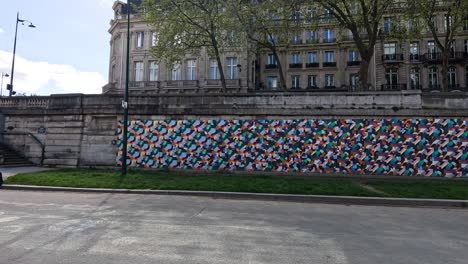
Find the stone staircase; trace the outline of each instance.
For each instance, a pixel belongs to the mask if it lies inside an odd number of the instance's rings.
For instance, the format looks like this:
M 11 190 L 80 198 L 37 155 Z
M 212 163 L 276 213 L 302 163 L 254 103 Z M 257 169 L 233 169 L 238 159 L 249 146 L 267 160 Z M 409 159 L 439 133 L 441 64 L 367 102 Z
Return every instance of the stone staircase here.
M 34 166 L 34 164 L 28 160 L 23 156 L 10 148 L 0 143 L 0 167 L 25 167 Z

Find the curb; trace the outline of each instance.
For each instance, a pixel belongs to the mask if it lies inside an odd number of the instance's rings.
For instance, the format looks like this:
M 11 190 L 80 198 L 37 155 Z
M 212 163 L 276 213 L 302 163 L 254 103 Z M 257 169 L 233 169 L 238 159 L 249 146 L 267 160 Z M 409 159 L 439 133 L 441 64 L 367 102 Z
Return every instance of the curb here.
M 391 198 L 363 197 L 343 196 L 307 195 L 290 195 L 286 194 L 254 193 L 230 192 L 194 191 L 162 190 L 145 190 L 113 189 L 83 188 L 59 187 L 38 186 L 22 185 L 3 185 L 0 189 L 7 190 L 32 191 L 61 192 L 96 193 L 121 194 L 159 195 L 174 196 L 184 196 L 203 197 L 217 199 L 232 199 L 249 200 L 272 201 L 292 202 L 313 203 L 320 203 L 350 205 L 367 205 L 417 207 L 430 207 L 453 208 L 468 208 L 468 200 L 427 199 Z

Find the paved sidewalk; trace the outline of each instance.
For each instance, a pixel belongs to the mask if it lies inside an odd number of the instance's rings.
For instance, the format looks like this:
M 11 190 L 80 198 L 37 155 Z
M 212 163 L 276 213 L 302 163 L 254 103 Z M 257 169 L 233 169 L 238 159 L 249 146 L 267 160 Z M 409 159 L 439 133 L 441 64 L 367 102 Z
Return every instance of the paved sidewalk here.
M 50 168 L 34 167 L 4 167 L 0 166 L 0 172 L 2 173 L 3 177 L 3 179 L 5 179 L 9 177 L 14 176 L 21 173 L 25 173 L 38 172 L 42 171 L 51 170 Z
M 468 228 L 468 210 L 450 209 L 354 206 L 216 199 L 201 197 L 167 196 L 155 196 L 128 194 L 110 194 L 55 192 L 29 192 L 0 190 L 0 264 L 80 264 L 89 263 L 112 264 L 151 264 L 155 263 L 172 264 L 200 263 L 207 264 L 443 264 L 466 264 L 468 257 L 466 232 Z

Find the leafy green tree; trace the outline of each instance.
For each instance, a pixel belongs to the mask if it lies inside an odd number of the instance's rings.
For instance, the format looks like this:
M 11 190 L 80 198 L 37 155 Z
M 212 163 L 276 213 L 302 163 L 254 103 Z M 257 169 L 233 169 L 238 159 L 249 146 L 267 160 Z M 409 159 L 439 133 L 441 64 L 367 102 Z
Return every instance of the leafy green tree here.
M 266 50 L 272 53 L 276 63 L 280 79 L 280 85 L 283 90 L 287 90 L 286 80 L 284 71 L 284 67 L 280 58 L 281 53 L 287 51 L 290 46 L 292 38 L 295 33 L 305 29 L 304 25 L 299 18 L 300 11 L 303 6 L 301 1 L 289 0 L 230 0 L 230 13 L 234 15 L 237 20 L 237 30 L 246 40 L 246 47 L 257 54 Z
M 339 26 L 349 30 L 353 37 L 356 47 L 360 54 L 361 58 L 360 70 L 359 74 L 360 80 L 360 90 L 367 90 L 370 85 L 368 78 L 370 63 L 374 55 L 374 48 L 379 38 L 383 18 L 394 5 L 397 0 L 310 0 L 308 2 L 311 8 L 315 8 L 319 6 L 326 10 L 333 17 L 337 20 Z
M 413 37 L 417 36 L 421 37 L 429 31 L 438 49 L 442 63 L 441 73 L 442 75 L 442 91 L 447 91 L 449 85 L 448 80 L 448 72 L 450 59 L 455 55 L 453 50 L 456 35 L 468 21 L 468 0 L 407 0 L 407 12 L 413 29 L 411 33 Z M 437 17 L 443 14 L 443 25 L 439 25 Z M 434 53 L 428 56 L 436 56 Z
M 222 60 L 222 54 L 234 45 L 232 35 L 233 21 L 232 16 L 226 12 L 227 1 L 221 0 L 143 0 L 141 8 L 145 15 L 146 21 L 153 26 L 157 34 L 157 41 L 152 49 L 153 55 L 158 59 L 163 59 L 170 64 L 178 61 L 187 54 L 200 54 L 201 50 L 206 49 L 208 53 L 216 59 L 218 67 L 223 90 L 226 91 L 226 80 Z

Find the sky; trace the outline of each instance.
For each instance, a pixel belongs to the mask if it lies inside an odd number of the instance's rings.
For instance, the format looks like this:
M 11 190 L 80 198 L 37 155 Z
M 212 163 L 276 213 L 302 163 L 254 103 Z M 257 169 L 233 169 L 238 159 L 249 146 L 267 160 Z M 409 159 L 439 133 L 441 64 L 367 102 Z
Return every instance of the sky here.
M 31 21 L 37 28 L 28 28 L 29 23 L 19 24 L 14 79 L 14 90 L 29 95 L 44 95 L 70 93 L 98 94 L 102 92 L 102 87 L 106 84 L 108 79 L 109 47 L 110 35 L 108 31 L 113 14 L 112 6 L 115 0 L 4 0 L 0 12 L 0 73 L 10 74 L 13 55 L 13 47 L 17 12 L 20 12 L 20 19 Z M 10 78 L 3 78 L 3 95 L 6 95 L 5 88 Z

